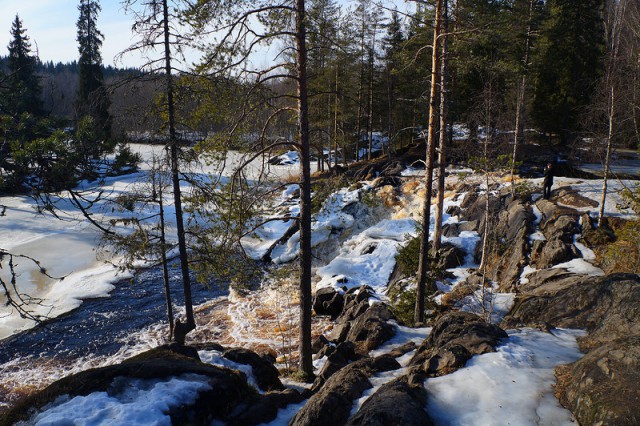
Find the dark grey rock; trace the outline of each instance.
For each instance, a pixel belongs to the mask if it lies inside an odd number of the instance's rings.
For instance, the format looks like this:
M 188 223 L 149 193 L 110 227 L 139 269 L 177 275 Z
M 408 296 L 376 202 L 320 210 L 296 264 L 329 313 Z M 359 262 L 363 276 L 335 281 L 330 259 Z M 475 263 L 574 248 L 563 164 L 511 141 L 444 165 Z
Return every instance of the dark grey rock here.
M 406 380 L 401 378 L 381 386 L 362 406 L 358 412 L 346 423 L 350 426 L 363 425 L 372 426 L 426 426 L 434 424 L 425 410 L 426 402 L 426 391 L 423 386 L 415 385 L 409 385 Z
M 473 356 L 494 351 L 500 339 L 508 337 L 505 331 L 492 324 L 487 323 L 477 315 L 465 312 L 450 312 L 440 317 L 436 322 L 429 336 L 418 349 L 409 365 L 418 367 L 429 376 L 437 376 L 450 373 L 465 365 L 466 361 Z
M 279 373 L 272 363 L 271 363 L 256 353 L 250 350 L 242 348 L 233 348 L 226 350 L 222 353 L 223 357 L 235 362 L 251 366 L 258 385 L 263 391 L 278 390 L 285 389 L 279 378 Z

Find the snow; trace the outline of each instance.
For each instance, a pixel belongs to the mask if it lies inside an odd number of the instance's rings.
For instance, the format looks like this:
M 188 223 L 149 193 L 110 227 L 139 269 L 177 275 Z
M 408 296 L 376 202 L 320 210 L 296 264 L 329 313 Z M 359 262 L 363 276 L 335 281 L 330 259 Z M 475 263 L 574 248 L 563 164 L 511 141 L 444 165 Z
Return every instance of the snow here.
M 573 362 L 582 357 L 575 339 L 585 333 L 583 331 L 555 329 L 552 334 L 530 329 L 508 330 L 509 338 L 496 348 L 498 352 L 475 356 L 468 362 L 466 367 L 452 374 L 427 380 L 425 386 L 429 395 L 426 409 L 433 418 L 436 425 L 477 425 L 481 424 L 540 425 L 573 425 L 574 421 L 569 411 L 561 407 L 553 394 L 554 374 L 554 367 L 558 365 Z
M 462 311 L 474 313 L 484 318 L 489 319 L 491 323 L 498 324 L 510 310 L 515 301 L 515 293 L 497 293 L 497 286 L 477 290 L 472 294 L 464 298 L 457 306 Z
M 405 240 L 407 235 L 416 235 L 416 222 L 412 219 L 404 219 L 396 220 L 386 219 L 348 240 L 343 244 L 339 254 L 325 266 L 318 268 L 317 273 L 322 279 L 317 283 L 317 288 L 332 286 L 338 289 L 344 286 L 350 288 L 368 284 L 377 294 L 383 294 L 396 263 L 395 258 L 399 248 Z
M 574 235 L 574 241 L 573 243 L 575 247 L 579 250 L 583 258 L 587 261 L 594 261 L 596 258 L 594 251 L 589 248 L 578 240 L 581 237 L 578 235 Z
M 529 278 L 528 280 L 527 276 L 537 271 L 537 269 L 529 265 L 526 265 L 523 269 L 523 270 L 520 277 L 520 284 L 528 284 L 529 282 Z
M 171 419 L 166 413 L 173 407 L 192 404 L 196 401 L 199 392 L 211 389 L 205 376 L 192 374 L 171 378 L 167 380 L 116 379 L 112 385 L 118 392 L 96 392 L 85 396 L 67 397 L 60 398 L 42 412 L 37 415 L 29 422 L 38 426 L 51 425 L 65 425 L 69 424 L 89 426 L 108 425 L 138 426 L 147 425 L 171 425 Z
M 426 338 L 427 338 L 431 331 L 431 327 L 417 328 L 412 328 L 399 325 L 395 320 L 390 320 L 389 323 L 393 325 L 396 332 L 395 336 L 386 342 L 380 347 L 369 352 L 369 357 L 376 357 L 387 353 L 409 342 L 415 343 L 418 348 Z M 401 366 L 406 367 L 416 350 L 413 350 L 402 356 L 397 359 Z
M 213 350 L 202 350 L 197 352 L 202 362 L 205 363 L 235 370 L 242 372 L 247 378 L 249 385 L 253 386 L 257 391 L 261 390 L 257 383 L 252 367 L 250 365 L 242 364 L 224 358 L 221 352 Z
M 311 246 L 315 247 L 329 240 L 330 236 L 335 233 L 339 233 L 354 226 L 355 220 L 353 216 L 343 211 L 346 207 L 359 201 L 361 191 L 367 190 L 368 186 L 361 189 L 351 190 L 344 188 L 330 195 L 325 201 L 320 211 L 312 219 L 312 237 Z M 300 249 L 300 235 L 298 230 L 287 242 L 285 245 L 278 245 L 273 251 L 271 256 L 274 263 L 286 263 L 296 258 Z
M 583 196 L 595 202 L 595 207 L 585 207 L 577 208 L 574 206 L 569 206 L 581 212 L 586 212 L 593 216 L 597 216 L 602 195 L 602 180 L 598 179 L 594 180 L 560 177 L 555 177 L 553 190 L 563 187 L 567 187 L 577 191 Z M 627 188 L 633 188 L 637 186 L 637 181 L 627 180 L 614 180 L 610 179 L 608 182 L 608 188 L 604 211 L 606 216 L 614 216 L 629 219 L 637 217 L 636 213 L 627 208 L 620 208 L 627 204 L 622 195 Z M 537 181 L 542 182 L 542 179 L 535 179 L 531 181 Z
M 585 260 L 586 259 L 578 258 L 567 262 L 555 265 L 552 268 L 556 269 L 561 268 L 565 269 L 570 272 L 577 274 L 593 276 L 604 276 L 605 274 L 603 270 L 593 265 Z

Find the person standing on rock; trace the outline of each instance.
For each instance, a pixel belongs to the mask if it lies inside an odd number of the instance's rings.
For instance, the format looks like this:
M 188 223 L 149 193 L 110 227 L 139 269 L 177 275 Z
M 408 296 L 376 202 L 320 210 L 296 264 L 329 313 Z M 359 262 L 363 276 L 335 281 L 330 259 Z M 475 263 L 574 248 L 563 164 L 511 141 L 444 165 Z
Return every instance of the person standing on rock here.
M 551 188 L 553 184 L 554 172 L 552 163 L 548 163 L 544 169 L 543 192 L 544 199 L 549 199 L 551 195 Z

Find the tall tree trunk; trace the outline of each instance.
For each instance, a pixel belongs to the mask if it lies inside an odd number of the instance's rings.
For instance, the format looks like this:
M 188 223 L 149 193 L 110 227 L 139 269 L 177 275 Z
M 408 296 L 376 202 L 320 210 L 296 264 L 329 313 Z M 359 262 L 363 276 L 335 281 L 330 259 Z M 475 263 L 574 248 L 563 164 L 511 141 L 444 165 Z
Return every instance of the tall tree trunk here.
M 615 109 L 615 91 L 614 84 L 611 84 L 609 96 L 608 114 L 609 122 L 607 140 L 605 161 L 604 168 L 602 192 L 598 216 L 598 225 L 602 225 L 605 212 L 605 205 L 607 196 L 611 154 L 612 150 L 615 121 L 614 123 Z
M 308 377 L 312 377 L 313 373 L 311 342 L 311 274 L 312 259 L 311 246 L 311 190 L 309 132 L 306 37 L 305 16 L 305 0 L 296 0 L 296 38 L 297 58 L 296 69 L 298 100 L 298 136 L 301 147 L 300 158 L 300 188 L 301 192 L 300 203 L 300 324 L 299 350 L 300 354 L 299 368 L 302 373 Z
M 620 41 L 627 0 L 621 0 L 620 2 L 611 6 L 614 8 L 609 33 L 609 61 L 606 79 L 608 94 L 608 130 L 605 161 L 603 179 L 602 193 L 598 217 L 598 226 L 602 225 L 605 212 L 605 206 L 608 188 L 608 182 L 610 170 L 610 163 L 614 137 L 616 130 L 615 116 L 616 112 L 615 108 L 617 92 L 616 75 L 617 70 Z
M 176 135 L 175 120 L 174 90 L 172 74 L 170 42 L 169 13 L 167 0 L 162 0 L 163 13 L 164 49 L 167 104 L 168 108 L 169 132 L 169 146 L 172 182 L 178 242 L 181 271 L 185 301 L 186 324 L 177 320 L 174 329 L 174 340 L 180 344 L 184 344 L 186 335 L 196 327 L 194 318 L 190 278 L 184 226 L 179 174 L 178 143 Z
M 443 225 L 444 207 L 445 177 L 447 133 L 447 86 L 446 88 L 448 61 L 447 57 L 448 51 L 448 37 L 443 34 L 441 43 L 440 86 L 440 114 L 438 162 L 438 183 L 437 202 L 435 218 L 433 244 L 434 254 L 438 253 L 441 247 Z M 442 0 L 443 3 L 442 8 L 442 33 L 446 34 L 448 30 L 448 0 Z
M 414 313 L 414 319 L 416 323 L 424 323 L 425 294 L 427 289 L 427 275 L 429 267 L 429 248 L 428 244 L 430 221 L 430 213 L 433 178 L 433 166 L 435 154 L 435 140 L 437 112 L 438 103 L 437 94 L 439 59 L 438 45 L 441 25 L 442 0 L 436 0 L 435 11 L 433 43 L 429 113 L 426 156 L 425 197 L 423 205 L 422 230 L 420 245 L 420 253 L 418 273 L 418 279 L 416 291 L 416 301 Z
M 333 119 L 334 123 L 333 135 L 334 141 L 334 168 L 338 166 L 338 129 L 338 117 L 339 99 L 338 95 L 339 87 L 339 68 L 340 67 L 336 66 L 335 77 L 335 85 L 334 108 L 334 115 Z M 343 151 L 343 159 L 346 163 L 346 158 Z
M 156 162 L 154 157 L 153 180 L 154 192 L 157 184 L 157 191 L 159 208 L 160 228 L 161 264 L 162 262 L 163 281 L 167 311 L 167 316 L 169 324 L 169 336 L 172 337 L 174 330 L 174 318 L 171 293 L 170 288 L 167 253 L 167 247 L 165 230 L 166 228 L 164 211 L 163 188 L 163 183 L 161 177 L 156 183 Z
M 355 160 L 360 161 L 360 155 L 359 155 L 362 127 L 362 120 L 364 109 L 362 104 L 364 95 L 364 77 L 365 67 L 364 63 L 365 51 L 365 21 L 364 10 L 363 12 L 361 29 L 360 52 L 360 74 L 358 92 L 358 108 L 356 128 Z
M 517 92 L 514 143 L 510 174 L 512 195 L 515 195 L 515 171 L 519 145 L 524 139 L 523 111 L 526 100 L 526 96 L 528 77 L 529 58 L 531 45 L 533 18 L 535 4 L 535 0 L 530 0 L 525 47 L 523 62 L 523 72 Z

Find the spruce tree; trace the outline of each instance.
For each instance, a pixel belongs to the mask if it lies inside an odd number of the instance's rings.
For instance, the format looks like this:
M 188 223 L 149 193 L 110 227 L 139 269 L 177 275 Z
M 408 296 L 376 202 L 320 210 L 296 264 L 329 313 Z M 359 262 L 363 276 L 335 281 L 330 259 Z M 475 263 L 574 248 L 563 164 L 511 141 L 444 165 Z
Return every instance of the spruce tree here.
M 532 113 L 537 125 L 545 131 L 559 134 L 563 142 L 567 142 L 580 128 L 580 120 L 590 102 L 595 86 L 603 71 L 604 41 L 603 12 L 604 0 L 584 0 L 579 2 L 568 0 L 549 0 L 546 4 L 547 17 L 541 28 L 535 64 L 535 87 Z
M 80 13 L 77 23 L 77 34 L 78 48 L 80 56 L 78 61 L 79 79 L 78 97 L 76 103 L 76 112 L 79 120 L 86 116 L 90 117 L 97 132 L 96 136 L 97 140 L 108 141 L 111 137 L 111 124 L 112 120 L 109 112 L 110 102 L 105 86 L 102 68 L 102 59 L 100 51 L 104 37 L 96 25 L 98 13 L 102 10 L 97 0 L 81 0 L 78 9 Z M 91 152 L 96 155 L 101 152 L 101 147 L 92 147 Z
M 42 114 L 41 88 L 39 79 L 36 73 L 37 56 L 31 54 L 31 45 L 25 29 L 18 15 L 17 14 L 12 24 L 11 33 L 12 38 L 8 46 L 9 53 L 8 64 L 8 69 L 9 73 L 8 80 L 7 106 L 9 114 L 16 118 L 25 113 L 37 116 Z

